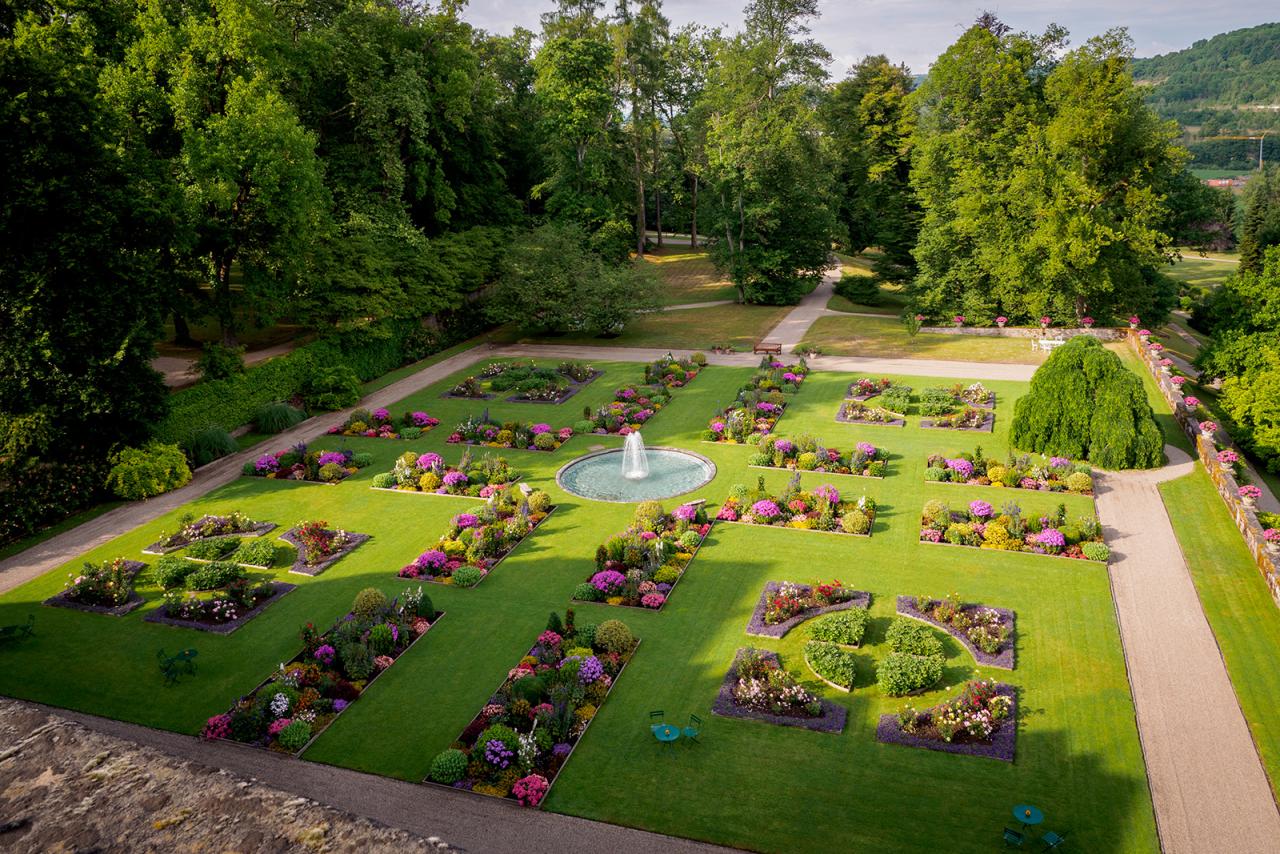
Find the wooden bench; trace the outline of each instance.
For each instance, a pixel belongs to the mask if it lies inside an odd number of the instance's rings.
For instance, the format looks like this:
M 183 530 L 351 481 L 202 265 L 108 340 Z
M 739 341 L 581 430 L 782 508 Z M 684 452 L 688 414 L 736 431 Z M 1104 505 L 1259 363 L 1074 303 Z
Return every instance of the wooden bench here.
M 34 614 L 29 614 L 26 624 L 17 624 L 0 626 L 0 641 L 4 641 L 17 640 L 22 638 L 34 636 L 34 627 L 35 619 Z
M 157 657 L 160 669 L 165 679 L 166 684 L 177 684 L 179 673 L 185 673 L 189 675 L 194 675 L 196 669 L 194 660 L 198 654 L 197 650 L 193 648 L 188 648 L 172 656 L 168 656 L 163 649 L 158 650 Z
M 753 354 L 770 354 L 781 355 L 782 351 L 782 346 L 780 343 L 768 341 L 758 341 L 753 348 Z

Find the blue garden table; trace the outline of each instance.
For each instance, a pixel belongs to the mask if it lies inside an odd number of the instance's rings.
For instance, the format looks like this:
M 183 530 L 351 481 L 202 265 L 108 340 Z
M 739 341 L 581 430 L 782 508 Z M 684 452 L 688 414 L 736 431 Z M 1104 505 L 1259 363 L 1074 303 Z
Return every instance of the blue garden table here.
M 1041 810 L 1034 806 L 1027 804 L 1021 804 L 1013 808 L 1012 813 L 1015 819 L 1025 827 L 1037 825 L 1043 822 L 1044 816 Z
M 680 736 L 680 729 L 674 725 L 668 724 L 661 724 L 653 727 L 653 732 L 658 741 L 665 743 L 674 743 Z

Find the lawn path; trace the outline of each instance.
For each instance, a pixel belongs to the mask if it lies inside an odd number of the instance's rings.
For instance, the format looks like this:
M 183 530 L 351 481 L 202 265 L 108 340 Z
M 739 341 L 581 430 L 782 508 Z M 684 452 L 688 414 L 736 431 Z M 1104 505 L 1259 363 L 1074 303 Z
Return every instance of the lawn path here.
M 1156 484 L 1191 473 L 1195 463 L 1182 451 L 1166 446 L 1171 463 L 1158 471 L 1098 473 L 1097 508 L 1114 555 L 1109 570 L 1162 848 L 1169 853 L 1214 851 L 1273 852 L 1280 833 L 1280 816 L 1265 773 L 1175 535 Z

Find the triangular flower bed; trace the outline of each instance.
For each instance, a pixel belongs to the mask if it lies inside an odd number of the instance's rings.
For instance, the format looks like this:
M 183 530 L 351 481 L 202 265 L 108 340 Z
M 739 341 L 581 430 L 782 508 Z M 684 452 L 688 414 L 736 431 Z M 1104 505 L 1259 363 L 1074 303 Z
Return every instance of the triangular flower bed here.
M 320 574 L 365 542 L 371 539 L 370 535 L 326 528 L 326 522 L 304 522 L 284 533 L 278 538 L 297 548 L 298 554 L 289 573 L 315 576 Z
M 781 668 L 777 653 L 749 648 L 739 648 L 712 706 L 712 711 L 715 715 L 758 721 L 775 725 L 803 728 L 819 732 L 838 733 L 843 730 L 847 716 L 847 709 L 843 706 L 805 693 L 813 705 L 821 711 L 816 715 L 808 714 L 804 707 L 793 704 L 784 711 L 767 710 L 766 701 L 762 700 L 755 704 L 740 702 L 740 668 L 749 657 L 755 655 L 763 666 L 771 668 Z
M 833 601 L 832 604 L 809 608 L 796 615 L 776 624 L 766 623 L 766 617 L 770 596 L 782 590 L 784 582 L 768 581 L 762 592 L 745 631 L 748 635 L 760 637 L 782 638 L 795 626 L 824 614 L 855 608 L 869 608 L 870 596 L 867 592 L 838 588 L 839 594 L 847 594 L 847 598 L 840 601 Z M 810 585 L 794 584 L 801 594 L 806 596 L 814 590 Z
M 961 696 L 933 708 L 918 712 L 908 706 L 902 713 L 881 715 L 876 730 L 877 742 L 963 755 L 985 757 L 1012 763 L 1015 757 L 1017 718 L 1016 688 L 1007 684 L 987 682 L 983 683 L 969 683 Z M 1007 715 L 987 738 L 978 738 L 962 730 L 954 735 L 951 741 L 944 740 L 939 733 L 933 719 L 945 706 L 954 706 L 957 715 L 966 718 L 986 708 L 985 702 L 976 706 L 963 700 L 975 687 L 985 695 L 1007 698 L 1008 710 Z M 909 719 L 914 732 L 904 730 L 903 719 Z

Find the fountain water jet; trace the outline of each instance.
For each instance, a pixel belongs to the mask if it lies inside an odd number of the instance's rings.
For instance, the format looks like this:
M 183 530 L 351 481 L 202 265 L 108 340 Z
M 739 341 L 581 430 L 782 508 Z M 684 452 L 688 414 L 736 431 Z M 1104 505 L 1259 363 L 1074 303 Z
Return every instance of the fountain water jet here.
M 629 434 L 625 439 L 622 457 L 622 474 L 624 478 L 631 480 L 641 480 L 649 477 L 649 463 L 643 440 L 638 430 Z

